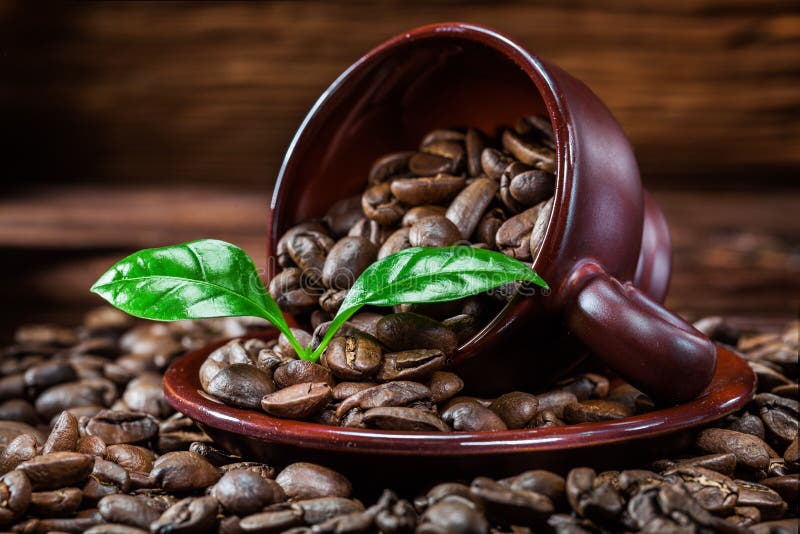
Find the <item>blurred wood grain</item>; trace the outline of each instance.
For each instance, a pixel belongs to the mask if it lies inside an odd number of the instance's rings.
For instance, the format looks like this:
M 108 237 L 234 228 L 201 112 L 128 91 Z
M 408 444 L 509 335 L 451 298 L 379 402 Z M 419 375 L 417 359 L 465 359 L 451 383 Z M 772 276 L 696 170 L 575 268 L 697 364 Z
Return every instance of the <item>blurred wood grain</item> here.
M 615 1 L 599 3 L 582 0 L 522 2 L 320 1 L 245 3 L 59 3 L 46 6 L 21 0 L 0 3 L 0 112 L 3 122 L 3 181 L 21 189 L 34 182 L 100 182 L 108 184 L 174 183 L 253 188 L 261 193 L 270 187 L 292 134 L 315 99 L 341 71 L 376 44 L 411 27 L 443 20 L 462 20 L 494 26 L 585 81 L 612 108 L 634 143 L 645 182 L 652 187 L 766 188 L 796 186 L 800 162 L 800 4 L 795 0 L 751 0 Z

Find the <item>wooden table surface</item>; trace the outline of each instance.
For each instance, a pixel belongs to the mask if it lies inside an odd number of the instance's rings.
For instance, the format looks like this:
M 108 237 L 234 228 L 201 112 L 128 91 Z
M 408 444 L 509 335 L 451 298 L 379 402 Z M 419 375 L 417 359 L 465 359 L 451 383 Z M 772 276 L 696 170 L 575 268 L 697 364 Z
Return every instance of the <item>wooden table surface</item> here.
M 102 301 L 87 290 L 102 272 L 119 258 L 138 249 L 208 237 L 227 240 L 242 246 L 262 266 L 265 260 L 265 234 L 269 191 L 221 191 L 216 189 L 155 188 L 117 189 L 89 187 L 47 187 L 0 199 L 0 274 L 3 280 L 0 337 L 7 339 L 15 326 L 23 322 L 48 321 L 76 324 L 84 311 Z M 653 194 L 664 209 L 672 231 L 674 253 L 673 280 L 667 304 L 692 319 L 709 314 L 755 317 L 769 320 L 797 318 L 800 305 L 800 217 L 795 215 L 800 205 L 800 192 L 792 191 L 755 193 L 691 192 L 658 191 Z

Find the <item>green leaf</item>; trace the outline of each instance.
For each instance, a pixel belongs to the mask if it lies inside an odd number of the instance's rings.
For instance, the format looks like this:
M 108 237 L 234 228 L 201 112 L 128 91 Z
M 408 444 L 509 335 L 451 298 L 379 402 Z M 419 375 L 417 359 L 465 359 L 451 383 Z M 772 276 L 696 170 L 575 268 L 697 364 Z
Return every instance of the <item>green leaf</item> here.
M 526 264 L 499 252 L 464 246 L 456 246 L 445 248 L 409 248 L 381 259 L 368 267 L 353 284 L 321 343 L 311 356 L 312 362 L 317 359 L 341 325 L 345 322 L 364 305 L 390 306 L 406 303 L 429 303 L 453 300 L 476 294 L 515 281 L 529 282 L 547 288 L 547 284 Z
M 251 258 L 241 249 L 224 241 L 205 239 L 177 245 L 143 250 L 130 255 L 114 265 L 92 286 L 91 291 L 99 295 L 116 307 L 132 315 L 147 319 L 167 321 L 232 316 L 252 316 L 265 318 L 286 335 L 299 355 L 307 356 L 306 351 L 295 339 L 279 308 L 267 291 Z

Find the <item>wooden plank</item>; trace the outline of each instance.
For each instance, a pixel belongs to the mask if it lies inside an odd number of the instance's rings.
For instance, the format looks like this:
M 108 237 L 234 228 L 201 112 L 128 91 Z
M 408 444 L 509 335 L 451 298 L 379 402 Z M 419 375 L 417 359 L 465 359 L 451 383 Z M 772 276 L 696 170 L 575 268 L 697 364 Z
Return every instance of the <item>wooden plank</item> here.
M 800 91 L 800 5 L 794 0 L 613 1 L 602 6 L 590 1 L 488 2 L 329 2 L 317 1 L 253 3 L 87 3 L 50 6 L 45 14 L 34 2 L 6 2 L 0 13 L 4 80 L 0 87 L 0 104 L 5 132 L 15 132 L 5 141 L 5 172 L 23 180 L 90 180 L 126 184 L 164 182 L 236 184 L 265 189 L 271 184 L 291 135 L 317 96 L 341 71 L 378 42 L 414 26 L 441 20 L 466 20 L 496 27 L 587 82 L 608 104 L 632 138 L 645 180 L 652 185 L 757 189 L 776 183 L 794 184 L 800 164 Z

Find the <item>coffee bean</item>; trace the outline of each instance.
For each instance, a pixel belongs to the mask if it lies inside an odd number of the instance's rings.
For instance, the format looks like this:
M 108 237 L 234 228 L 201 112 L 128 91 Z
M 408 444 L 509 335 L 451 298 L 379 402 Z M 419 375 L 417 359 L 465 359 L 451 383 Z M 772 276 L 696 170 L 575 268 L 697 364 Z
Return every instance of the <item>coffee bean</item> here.
M 790 518 L 792 519 L 787 519 L 763 522 L 750 527 L 749 531 L 754 534 L 766 534 L 791 533 L 800 530 L 800 519 L 796 518 Z
M 270 415 L 283 418 L 302 419 L 312 416 L 322 410 L 332 398 L 331 388 L 327 383 L 321 382 L 303 383 L 292 385 L 265 396 L 261 402 L 262 409 Z
M 457 341 L 455 333 L 438 322 L 425 316 L 411 313 L 397 313 L 385 316 L 377 323 L 377 337 L 379 341 L 394 351 L 398 351 L 418 348 L 438 349 L 449 355 L 457 347 Z
M 75 513 L 81 503 L 83 495 L 80 489 L 76 488 L 63 488 L 51 491 L 37 492 L 31 494 L 31 500 L 29 512 L 34 515 L 44 517 L 58 517 L 69 516 Z
M 539 170 L 531 170 L 521 172 L 513 177 L 510 181 L 508 188 L 509 193 L 512 198 L 524 206 L 531 206 L 548 199 L 553 195 L 555 184 L 555 176 L 551 173 Z
M 37 440 L 32 434 L 20 434 L 10 441 L 0 455 L 0 474 L 4 474 L 16 468 L 19 464 L 35 457 L 37 453 Z
M 436 205 L 421 205 L 410 208 L 404 215 L 400 224 L 404 227 L 409 227 L 418 221 L 426 217 L 433 216 L 444 216 L 447 211 L 445 207 Z
M 632 411 L 636 413 L 651 411 L 655 406 L 652 400 L 637 389 L 629 384 L 622 384 L 612 389 L 608 394 L 608 400 L 622 403 Z
M 485 243 L 491 249 L 496 248 L 496 233 L 505 221 L 505 213 L 500 208 L 494 208 L 486 212 L 479 221 L 475 231 L 475 236 L 477 241 Z
M 526 164 L 551 172 L 555 172 L 555 154 L 553 150 L 547 147 L 523 138 L 512 132 L 508 130 L 503 132 L 502 141 L 504 148 L 520 161 Z
M 415 224 L 410 227 L 408 237 L 410 245 L 414 247 L 445 247 L 453 245 L 461 240 L 461 234 L 457 226 L 447 218 L 442 216 L 431 216 L 419 220 Z
M 289 499 L 296 500 L 312 499 L 322 497 L 336 497 L 349 498 L 352 491 L 352 486 L 346 478 L 337 472 L 320 465 L 303 462 L 297 462 L 289 465 L 282 470 L 275 479 Z
M 370 187 L 364 193 L 362 197 L 362 208 L 364 213 L 369 219 L 373 220 L 382 225 L 390 225 L 399 221 L 402 217 L 404 213 L 404 209 L 398 200 L 392 196 L 389 183 L 384 182 Z
M 409 237 L 410 229 L 409 227 L 404 227 L 397 230 L 389 236 L 380 248 L 378 252 L 378 259 L 382 259 L 385 257 L 410 247 Z
M 800 414 L 800 404 L 797 400 L 782 397 L 768 393 L 761 393 L 755 396 L 756 403 L 760 408 L 760 414 L 766 428 L 774 438 L 783 443 L 789 443 L 797 436 L 800 429 L 798 418 Z
M 108 406 L 117 398 L 116 386 L 109 380 L 100 378 L 91 378 L 54 386 L 46 390 L 37 397 L 35 404 L 37 412 L 47 421 L 62 411 L 70 408 L 95 405 Z
M 579 401 L 584 401 L 591 398 L 605 398 L 609 393 L 609 380 L 604 376 L 594 373 L 585 373 L 566 379 L 558 383 L 558 388 L 563 391 L 573 393 Z
M 465 134 L 457 130 L 449 129 L 435 129 L 424 135 L 420 144 L 420 148 L 424 149 L 435 143 L 447 141 L 462 143 L 465 139 Z
M 38 325 L 25 325 L 21 326 L 16 329 L 14 338 L 16 343 L 24 345 L 28 344 L 33 345 L 50 345 L 58 347 L 65 347 L 76 344 L 78 340 L 75 332 L 70 328 L 57 325 L 49 325 L 42 324 Z
M 127 412 L 107 410 L 103 410 L 89 420 L 86 426 L 86 432 L 90 435 L 95 435 L 99 437 L 107 444 L 112 445 L 116 444 L 145 442 L 153 438 L 158 432 L 158 423 L 152 416 L 139 412 Z
M 511 489 L 528 491 L 537 493 L 545 496 L 555 503 L 561 502 L 565 497 L 565 492 L 566 482 L 564 478 L 554 473 L 544 470 L 530 470 L 500 482 L 507 484 Z
M 687 467 L 675 467 L 665 472 L 664 477 L 668 480 L 672 479 L 682 481 L 692 495 L 706 510 L 719 515 L 726 515 L 732 513 L 738 497 L 738 488 L 730 478 L 714 471 L 700 467 Z
M 383 429 L 394 430 L 419 431 L 437 431 L 446 432 L 450 430 L 448 426 L 438 417 L 427 411 L 409 407 L 380 407 L 367 410 L 364 414 L 364 421 L 367 425 Z
M 481 154 L 481 166 L 483 171 L 488 177 L 498 181 L 500 180 L 502 174 L 509 164 L 513 162 L 513 159 L 509 156 L 500 151 L 493 148 L 485 148 Z
M 510 256 L 523 261 L 529 261 L 531 258 L 530 237 L 540 211 L 540 205 L 537 205 L 518 214 L 504 222 L 497 231 L 495 239 L 498 247 L 500 251 Z
M 409 178 L 392 180 L 390 187 L 391 193 L 403 203 L 413 206 L 444 203 L 454 198 L 466 185 L 465 178 L 458 176 L 439 175 L 431 177 Z
M 341 336 L 334 337 L 324 351 L 321 357 L 321 363 L 333 373 L 337 378 L 349 380 L 367 379 L 373 375 L 381 365 L 383 360 L 382 349 L 379 343 L 371 336 L 361 335 Z
M 546 231 L 552 211 L 553 205 L 553 198 L 552 198 L 540 204 L 539 203 L 540 208 L 536 222 L 531 232 L 530 239 L 530 251 L 532 259 L 536 259 L 539 252 L 544 242 Z
M 451 202 L 445 214 L 446 218 L 453 222 L 459 231 L 461 239 L 466 240 L 474 233 L 485 211 L 491 202 L 498 188 L 497 182 L 487 178 L 476 178 L 473 182 L 466 186 Z M 495 232 L 491 232 L 492 240 Z
M 271 511 L 262 512 L 242 518 L 239 524 L 241 531 L 263 534 L 267 534 L 287 532 L 293 527 L 304 524 L 302 509 L 297 505 L 293 505 L 289 508 Z
M 701 432 L 697 438 L 696 444 L 702 450 L 715 453 L 733 453 L 736 457 L 738 464 L 754 470 L 766 470 L 769 464 L 770 455 L 768 451 L 768 446 L 760 439 L 754 436 L 734 431 L 717 428 L 709 428 Z
M 744 413 L 740 417 L 732 416 L 732 417 L 726 426 L 727 429 L 753 435 L 763 440 L 765 436 L 765 431 L 764 424 L 761 418 L 757 416 L 748 413 Z
M 507 426 L 503 420 L 493 411 L 473 401 L 466 401 L 454 403 L 452 402 L 443 410 L 441 415 L 443 420 L 456 431 L 477 432 L 475 431 L 492 432 L 506 430 Z
M 120 494 L 116 494 L 106 496 L 99 500 L 97 507 L 99 512 L 105 520 L 111 523 L 123 524 L 142 529 L 149 529 L 149 525 L 158 519 L 163 510 L 152 499 L 142 496 L 136 496 Z
M 411 157 L 409 164 L 409 169 L 411 173 L 417 176 L 433 176 L 441 173 L 448 174 L 457 172 L 456 161 L 444 156 L 425 152 L 418 152 Z
M 420 523 L 416 532 L 422 534 L 439 534 L 443 533 L 464 534 L 487 534 L 489 530 L 489 525 L 484 515 L 468 500 L 458 496 L 450 496 L 441 500 L 427 509 L 420 519 Z
M 150 532 L 154 534 L 177 534 L 188 533 L 197 534 L 210 533 L 215 531 L 218 506 L 217 500 L 210 496 L 204 497 L 188 497 L 178 502 L 167 510 L 155 521 L 150 526 Z
M 530 171 L 530 167 L 518 161 L 512 161 L 504 170 L 499 181 L 500 185 L 499 192 L 499 197 L 507 209 L 512 213 L 518 213 L 524 210 L 526 206 L 521 203 L 511 196 L 509 189 L 511 182 L 515 176 L 526 171 Z
M 218 470 L 199 454 L 189 451 L 177 451 L 167 453 L 157 459 L 154 463 L 150 474 L 163 489 L 170 491 L 187 491 L 203 489 L 215 483 L 220 475 Z
M 72 452 L 56 452 L 32 458 L 18 465 L 16 469 L 24 473 L 30 481 L 33 491 L 46 490 L 76 484 L 85 480 L 91 472 L 94 464 L 94 458 L 88 455 Z
M 384 355 L 383 363 L 375 377 L 380 382 L 396 380 L 423 380 L 445 365 L 446 358 L 442 351 L 433 349 L 416 349 L 390 353 Z
M 267 505 L 283 501 L 285 497 L 283 490 L 278 483 L 247 469 L 239 469 L 226 472 L 222 477 L 210 490 L 210 495 L 216 498 L 225 510 L 229 513 L 242 516 L 252 514 L 257 512 Z
M 27 369 L 24 374 L 24 379 L 27 386 L 37 391 L 41 391 L 55 385 L 67 382 L 72 382 L 78 378 L 74 368 L 71 364 L 65 361 L 48 361 L 36 365 Z
M 361 274 L 377 257 L 377 248 L 370 240 L 362 237 L 343 237 L 330 249 L 322 270 L 322 283 L 327 287 L 338 289 L 349 289 Z
M 468 175 L 472 177 L 476 177 L 480 175 L 483 170 L 481 167 L 481 153 L 483 152 L 485 145 L 483 138 L 479 131 L 470 128 L 466 134 L 465 141 L 467 168 Z
M 673 461 L 669 460 L 662 460 L 655 463 L 654 468 L 661 471 L 665 471 L 677 467 L 700 467 L 712 470 L 727 476 L 731 476 L 734 472 L 736 467 L 736 456 L 731 453 L 721 453 L 717 454 L 713 454 Z
M 736 485 L 739 493 L 737 503 L 738 506 L 752 506 L 757 508 L 760 512 L 763 520 L 779 519 L 787 509 L 787 504 L 776 491 L 764 485 L 744 480 L 737 479 L 733 481 Z
M 795 503 L 800 495 L 800 478 L 796 475 L 788 475 L 776 476 L 763 479 L 759 483 L 771 489 L 780 495 L 785 502 L 790 503 Z
M 366 239 L 376 247 L 376 250 L 390 234 L 390 230 L 382 227 L 376 221 L 363 217 L 347 231 L 347 236 Z
M 500 484 L 484 476 L 474 479 L 470 487 L 471 492 L 479 498 L 485 507 L 487 516 L 495 522 L 513 524 L 532 524 L 539 523 L 555 510 L 553 503 L 548 497 L 536 492 L 524 490 L 516 490 Z
M 498 398 L 488 407 L 503 419 L 509 429 L 518 429 L 525 428 L 532 421 L 536 414 L 538 409 L 538 401 L 535 396 L 524 392 L 515 391 L 503 395 Z
M 358 392 L 348 397 L 337 407 L 336 414 L 340 419 L 346 413 L 354 408 L 365 410 L 378 407 L 395 406 L 404 406 L 420 400 L 426 400 L 431 398 L 431 390 L 426 386 L 416 382 L 398 380 L 375 386 Z
M 32 404 L 26 400 L 22 399 L 11 399 L 0 404 L 0 420 L 6 420 L 22 422 L 34 422 L 38 419 L 38 415 Z
M 65 451 L 75 451 L 77 446 L 79 435 L 78 421 L 73 415 L 68 412 L 62 412 L 58 417 L 42 449 L 42 454 L 48 454 L 52 452 Z
M 416 153 L 412 151 L 406 151 L 389 154 L 376 160 L 370 170 L 368 179 L 368 183 L 371 185 L 382 183 L 395 176 L 401 175 L 407 172 L 410 159 Z
M 207 387 L 206 391 L 228 404 L 239 407 L 254 409 L 259 409 L 262 398 L 275 390 L 275 384 L 268 373 L 248 364 L 235 364 L 227 367 L 216 374 Z
M 270 281 L 269 288 L 269 292 L 280 308 L 280 309 L 289 313 L 303 313 L 309 311 L 317 304 L 318 296 L 309 289 L 303 285 L 303 271 L 299 268 L 292 267 L 285 269 L 279 273 Z
M 590 422 L 605 421 L 619 419 L 631 416 L 634 413 L 625 405 L 614 401 L 610 401 L 602 399 L 591 399 L 582 402 L 574 403 L 567 405 L 564 409 L 564 421 L 572 424 Z
M 154 452 L 139 446 L 127 444 L 109 445 L 106 449 L 106 459 L 114 462 L 131 471 L 151 472 L 155 458 Z
M 332 204 L 323 219 L 325 223 L 335 237 L 341 237 L 347 234 L 349 230 L 357 221 L 363 217 L 363 213 L 361 207 L 361 200 L 360 196 L 353 196 L 338 201 Z
M 305 360 L 292 360 L 278 366 L 274 371 L 273 376 L 276 385 L 280 388 L 285 388 L 293 385 L 310 383 L 315 382 L 323 382 L 329 385 L 333 385 L 333 379 L 330 370 L 321 365 Z M 271 391 L 264 394 L 273 393 Z
M 293 359 L 298 357 L 297 353 L 285 334 L 281 333 L 278 338 L 277 343 L 277 347 L 282 355 L 286 358 Z M 311 335 L 305 330 L 298 328 L 290 328 L 291 331 L 297 342 L 302 346 L 307 346 L 311 341 Z M 256 356 L 253 360 L 253 362 L 257 361 L 258 355 L 261 351 L 270 348 L 265 346 L 254 352 Z
M 309 525 L 314 525 L 321 523 L 334 517 L 354 512 L 360 512 L 364 510 L 363 505 L 358 501 L 340 497 L 320 497 L 310 499 L 300 500 L 297 504 L 301 507 L 304 522 Z
M 430 397 L 433 402 L 437 404 L 449 400 L 464 388 L 464 381 L 457 375 L 450 372 L 436 371 L 432 373 L 427 385 L 430 390 Z
M 24 472 L 18 470 L 14 470 L 5 474 L 0 477 L 0 525 L 6 525 L 23 517 L 31 501 L 32 495 L 32 486 L 28 478 Z

